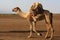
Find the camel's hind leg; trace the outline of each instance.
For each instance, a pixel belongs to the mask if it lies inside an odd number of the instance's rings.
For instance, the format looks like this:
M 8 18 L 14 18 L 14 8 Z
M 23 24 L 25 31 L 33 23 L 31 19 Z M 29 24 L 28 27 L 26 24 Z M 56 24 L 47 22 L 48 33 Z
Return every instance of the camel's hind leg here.
M 49 27 L 47 27 L 47 32 L 45 36 L 45 38 L 47 38 L 49 33 L 50 31 L 51 33 L 49 40 L 50 39 L 51 40 L 53 37 L 53 29 L 51 25 L 52 24 L 48 24 Z
M 51 35 L 50 40 L 53 38 L 54 29 L 51 27 Z
M 53 15 L 54 14 L 50 13 L 50 18 L 51 30 L 50 28 L 51 32 L 51 38 L 49 39 L 52 39 L 53 38 L 54 30 L 52 22 L 53 20 L 52 21 L 53 17 Z
M 50 26 L 49 24 L 51 33 L 50 40 L 53 38 L 54 30 L 52 22 L 53 21 L 52 18 L 53 20 L 53 15 L 54 14 L 50 13 Z
M 45 38 L 47 38 L 49 31 L 51 31 L 51 35 L 50 40 L 51 40 L 53 36 L 53 32 L 52 21 L 52 17 L 49 16 L 51 16 L 48 11 L 47 13 L 46 11 L 45 16 L 47 27 L 47 32 Z
M 47 34 L 46 32 L 45 39 L 46 39 L 49 33 L 50 27 L 49 29 L 48 24 L 46 24 L 47 30 Z

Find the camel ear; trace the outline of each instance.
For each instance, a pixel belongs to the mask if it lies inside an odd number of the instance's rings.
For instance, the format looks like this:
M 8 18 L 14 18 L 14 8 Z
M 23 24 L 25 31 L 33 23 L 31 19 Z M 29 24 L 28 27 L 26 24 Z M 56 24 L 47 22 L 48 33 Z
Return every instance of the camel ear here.
M 22 10 L 18 7 L 16 7 L 18 11 L 19 9 L 20 11 Z

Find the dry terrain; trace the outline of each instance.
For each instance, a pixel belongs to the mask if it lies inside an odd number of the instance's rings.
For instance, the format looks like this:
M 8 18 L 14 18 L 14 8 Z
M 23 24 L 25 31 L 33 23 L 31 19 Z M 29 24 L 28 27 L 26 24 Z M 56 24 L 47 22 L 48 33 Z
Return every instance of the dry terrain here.
M 28 39 L 27 37 L 29 34 L 29 25 L 27 21 L 28 20 L 26 20 L 22 18 L 18 15 L 14 14 L 6 14 L 8 15 L 4 14 L 5 15 L 0 14 L 0 40 L 43 40 L 46 33 L 46 28 L 44 20 L 37 22 L 37 27 L 35 28 L 39 31 L 38 32 L 42 33 L 42 36 L 38 36 L 34 33 L 33 32 L 34 36 L 33 34 L 32 38 Z M 60 14 L 54 14 L 53 17 L 53 22 L 54 32 L 54 36 L 52 40 L 60 40 Z

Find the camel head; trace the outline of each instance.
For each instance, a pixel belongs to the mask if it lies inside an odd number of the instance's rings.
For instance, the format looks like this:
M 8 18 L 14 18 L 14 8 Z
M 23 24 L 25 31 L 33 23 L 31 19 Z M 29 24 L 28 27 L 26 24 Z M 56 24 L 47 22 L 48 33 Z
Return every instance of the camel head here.
M 14 12 L 20 11 L 22 10 L 18 7 L 16 7 L 11 10 Z

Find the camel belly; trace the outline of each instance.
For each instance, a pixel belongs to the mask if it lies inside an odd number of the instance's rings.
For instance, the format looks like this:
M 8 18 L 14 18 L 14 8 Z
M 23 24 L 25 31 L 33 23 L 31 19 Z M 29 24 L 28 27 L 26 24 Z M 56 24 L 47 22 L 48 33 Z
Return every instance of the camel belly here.
M 45 16 L 44 15 L 40 15 L 40 16 L 35 19 L 38 21 L 46 19 L 45 18 Z

